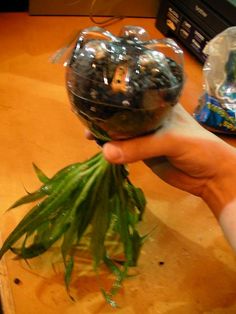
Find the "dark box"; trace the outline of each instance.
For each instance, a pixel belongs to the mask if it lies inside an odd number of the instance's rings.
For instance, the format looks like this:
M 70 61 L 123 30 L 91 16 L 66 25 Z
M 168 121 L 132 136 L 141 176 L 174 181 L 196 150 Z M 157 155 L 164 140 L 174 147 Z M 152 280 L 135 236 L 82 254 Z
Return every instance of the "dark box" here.
M 174 36 L 190 50 L 201 62 L 205 62 L 206 56 L 203 52 L 204 48 L 208 41 L 227 28 L 236 25 L 236 0 L 223 0 L 219 1 L 207 0 L 202 1 L 200 0 L 162 0 L 159 7 L 156 23 L 156 27 L 167 36 Z

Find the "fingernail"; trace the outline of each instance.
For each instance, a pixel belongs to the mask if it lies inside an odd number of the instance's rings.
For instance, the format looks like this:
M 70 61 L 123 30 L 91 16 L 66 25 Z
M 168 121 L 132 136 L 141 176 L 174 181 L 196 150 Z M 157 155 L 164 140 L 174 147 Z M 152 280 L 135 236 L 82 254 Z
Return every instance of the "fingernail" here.
M 113 145 L 109 143 L 106 143 L 103 148 L 104 155 L 107 160 L 111 162 L 122 162 L 123 157 L 122 150 L 120 148 Z

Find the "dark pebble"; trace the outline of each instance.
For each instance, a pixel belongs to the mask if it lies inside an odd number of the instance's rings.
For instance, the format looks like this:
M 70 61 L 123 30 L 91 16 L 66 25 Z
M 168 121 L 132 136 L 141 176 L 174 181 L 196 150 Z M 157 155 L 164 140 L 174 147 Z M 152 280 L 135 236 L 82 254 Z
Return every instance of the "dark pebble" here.
M 14 282 L 16 285 L 20 285 L 22 283 L 20 279 L 18 278 L 14 278 Z

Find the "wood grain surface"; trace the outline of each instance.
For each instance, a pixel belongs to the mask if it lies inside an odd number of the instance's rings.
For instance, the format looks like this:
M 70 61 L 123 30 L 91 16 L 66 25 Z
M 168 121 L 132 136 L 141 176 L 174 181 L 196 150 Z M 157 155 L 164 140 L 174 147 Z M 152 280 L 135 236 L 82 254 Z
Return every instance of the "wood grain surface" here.
M 56 253 L 56 248 L 45 255 L 27 263 L 13 259 L 13 255 L 9 252 L 2 263 L 0 274 L 2 297 L 6 314 L 53 314 L 57 313 L 70 314 L 121 313 L 128 314 L 196 314 L 200 313 L 229 314 L 236 314 L 236 258 L 226 241 L 214 217 L 202 200 L 165 184 L 140 162 L 136 162 L 129 167 L 133 182 L 144 190 L 148 203 L 142 227 L 146 231 L 156 226 L 155 231 L 144 246 L 138 267 L 134 270 L 135 276 L 127 280 L 117 298 L 120 308 L 114 310 L 104 302 L 99 289 L 99 281 L 84 262 L 78 263 L 76 273 L 72 281 L 71 292 L 76 301 L 72 301 L 67 294 L 64 287 L 61 262 Z M 85 139 L 83 126 L 71 111 L 65 88 L 65 70 L 62 64 L 50 64 L 49 59 L 57 50 L 67 43 L 78 30 L 92 25 L 88 17 L 46 17 L 29 16 L 25 13 L 0 14 L 0 144 L 0 205 L 1 217 L 0 224 L 3 240 L 30 207 L 27 206 L 5 213 L 6 209 L 27 190 L 32 191 L 40 185 L 33 172 L 32 161 L 50 176 L 65 165 L 86 159 L 100 150 L 96 144 Z M 197 106 L 198 99 L 202 92 L 202 70 L 200 64 L 185 50 L 185 62 L 186 84 L 180 101 L 191 114 Z M 153 38 L 163 37 L 155 27 L 155 19 L 127 18 L 106 27 L 117 35 L 122 25 L 137 25 L 145 27 Z M 111 277 L 102 272 L 101 279 L 107 287 L 111 282 Z M 224 137 L 231 145 L 236 145 L 235 137 Z

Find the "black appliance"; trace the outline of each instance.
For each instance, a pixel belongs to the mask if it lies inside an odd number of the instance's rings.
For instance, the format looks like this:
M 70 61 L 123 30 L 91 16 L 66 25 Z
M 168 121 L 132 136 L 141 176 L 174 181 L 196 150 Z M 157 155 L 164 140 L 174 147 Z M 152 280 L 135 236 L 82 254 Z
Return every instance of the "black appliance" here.
M 203 63 L 207 57 L 203 52 L 204 47 L 208 41 L 227 28 L 236 25 L 236 0 L 178 0 L 161 0 L 156 21 L 156 26 L 166 37 L 175 37 L 184 45 Z

